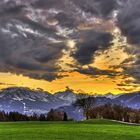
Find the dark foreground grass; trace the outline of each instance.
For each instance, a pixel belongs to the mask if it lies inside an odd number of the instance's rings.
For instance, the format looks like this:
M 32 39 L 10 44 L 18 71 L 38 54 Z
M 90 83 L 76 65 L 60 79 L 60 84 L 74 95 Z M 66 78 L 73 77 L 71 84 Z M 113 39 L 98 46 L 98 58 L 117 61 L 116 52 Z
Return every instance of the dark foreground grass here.
M 105 120 L 92 120 L 94 121 L 76 122 L 26 122 L 4 123 L 0 123 L 0 140 L 140 140 L 140 126 L 135 126 L 117 123 L 118 122 L 113 122 Z

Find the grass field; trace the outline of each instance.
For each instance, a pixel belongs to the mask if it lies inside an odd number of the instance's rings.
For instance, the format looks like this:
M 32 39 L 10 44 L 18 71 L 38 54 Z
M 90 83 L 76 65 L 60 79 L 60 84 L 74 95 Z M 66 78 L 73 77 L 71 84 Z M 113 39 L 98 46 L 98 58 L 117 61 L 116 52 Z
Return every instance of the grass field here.
M 9 122 L 4 123 L 0 123 L 0 140 L 140 140 L 140 126 L 137 126 L 122 124 L 116 122 L 112 122 L 107 120 L 92 120 L 94 121 L 76 122 L 17 122 L 13 123 Z

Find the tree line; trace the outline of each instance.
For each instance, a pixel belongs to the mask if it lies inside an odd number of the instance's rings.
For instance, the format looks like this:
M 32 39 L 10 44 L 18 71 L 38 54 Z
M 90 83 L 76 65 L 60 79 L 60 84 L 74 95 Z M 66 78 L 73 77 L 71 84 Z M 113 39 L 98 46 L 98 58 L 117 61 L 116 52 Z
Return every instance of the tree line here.
M 75 106 L 79 106 L 79 107 L 83 108 L 84 112 L 84 114 L 87 120 L 90 119 L 95 119 L 93 118 L 102 119 L 109 119 L 121 121 L 127 122 L 138 123 L 140 122 L 140 109 L 133 109 L 128 107 L 120 106 L 122 105 L 111 104 L 107 104 L 99 106 L 94 106 L 95 100 L 95 98 L 93 97 L 87 97 L 89 98 L 82 99 L 78 99 L 74 104 Z
M 139 123 L 140 121 L 140 110 L 130 108 L 121 106 L 119 105 L 115 105 L 107 104 L 105 105 L 96 107 L 90 108 L 92 109 L 87 110 L 86 114 L 88 115 L 88 119 L 92 119 L 96 118 L 100 119 L 105 118 L 103 119 L 108 119 L 121 121 L 135 123 Z
M 95 98 L 93 97 L 89 97 L 87 98 L 79 99 L 73 104 L 76 106 L 83 108 L 84 112 L 84 114 L 87 120 L 96 118 L 99 119 L 108 119 L 121 121 L 128 122 L 139 123 L 140 121 L 140 108 L 139 110 L 126 107 L 119 105 L 111 104 L 107 104 L 99 106 L 95 106 Z M 7 113 L 3 111 L 0 111 L 0 119 L 1 123 L 3 121 L 67 121 L 68 119 L 67 113 L 66 112 L 54 109 L 52 109 L 47 113 L 49 114 L 42 114 L 38 115 L 34 113 L 34 114 L 29 116 L 29 115 L 18 113 L 20 112 L 11 112 Z
M 38 115 L 34 113 L 34 114 L 29 116 L 25 114 L 22 114 L 18 112 L 9 112 L 9 113 L 2 111 L 0 111 L 0 120 L 1 122 L 12 121 L 42 121 L 46 119 L 45 115 L 41 114 L 42 115 Z
M 34 114 L 29 116 L 29 115 L 18 113 L 20 112 L 11 112 L 7 113 L 3 111 L 0 111 L 0 122 L 6 122 L 10 121 L 8 122 L 19 121 L 51 121 L 55 120 L 60 121 L 67 121 L 67 114 L 64 112 L 59 112 L 52 109 L 51 110 L 48 114 L 49 115 L 42 114 L 38 115 L 34 113 Z

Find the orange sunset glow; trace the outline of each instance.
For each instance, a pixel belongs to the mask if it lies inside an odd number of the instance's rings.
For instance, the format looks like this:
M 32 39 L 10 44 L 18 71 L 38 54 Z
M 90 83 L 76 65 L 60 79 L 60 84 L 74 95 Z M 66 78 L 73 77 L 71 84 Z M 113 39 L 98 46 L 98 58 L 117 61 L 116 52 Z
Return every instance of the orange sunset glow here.
M 102 14 L 103 9 L 100 11 L 96 10 L 92 7 L 96 12 L 89 11 L 82 8 L 79 2 L 77 2 L 73 1 L 68 1 L 61 6 L 54 3 L 48 3 L 49 6 L 45 8 L 40 4 L 36 5 L 36 2 L 31 3 L 26 1 L 25 6 L 19 13 L 7 14 L 5 16 L 5 26 L 1 21 L 0 38 L 0 88 L 2 89 L 8 87 L 28 87 L 32 89 L 37 89 L 39 88 L 52 93 L 59 91 L 64 91 L 66 87 L 69 87 L 78 93 L 81 91 L 85 93 L 92 94 L 98 93 L 102 94 L 111 93 L 115 94 L 132 92 L 140 90 L 139 79 L 139 67 L 137 63 L 139 59 L 138 51 L 139 53 L 137 38 L 135 39 L 129 33 L 127 36 L 127 32 L 123 24 L 123 14 L 121 13 L 123 10 L 121 1 L 117 3 L 117 9 L 116 6 L 103 13 Z M 99 6 L 99 10 L 102 3 L 95 2 L 95 5 Z M 14 2 L 18 6 L 23 2 Z M 86 6 L 90 5 L 90 1 L 86 1 Z

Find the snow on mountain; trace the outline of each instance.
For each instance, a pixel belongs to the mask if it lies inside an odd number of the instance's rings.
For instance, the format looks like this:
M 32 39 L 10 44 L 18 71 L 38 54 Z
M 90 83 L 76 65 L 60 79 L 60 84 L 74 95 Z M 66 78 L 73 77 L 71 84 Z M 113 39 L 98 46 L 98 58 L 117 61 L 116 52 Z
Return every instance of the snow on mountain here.
M 120 101 L 120 102 L 126 106 L 137 109 L 140 109 L 140 92 L 135 92 L 133 93 L 129 93 L 123 94 L 116 98 L 116 100 Z
M 117 94 L 117 95 L 110 93 L 106 93 L 108 94 L 96 94 L 92 95 L 96 98 L 97 97 L 105 97 L 110 99 L 114 99 L 122 95 L 123 94 Z
M 106 104 L 115 104 L 127 106 L 133 108 L 139 109 L 140 107 L 140 92 L 138 92 L 127 94 L 123 94 L 115 95 L 111 93 L 109 93 L 105 95 L 96 94 L 91 96 L 87 94 L 78 94 L 74 93 L 72 89 L 66 89 L 68 90 L 62 92 L 58 92 L 54 94 L 40 90 L 32 90 L 28 88 L 14 87 L 10 88 L 7 88 L 0 91 L 0 110 L 3 110 L 7 112 L 14 111 L 16 111 L 22 113 L 31 114 L 35 113 L 39 114 L 44 113 L 46 114 L 51 109 L 59 109 L 65 111 L 66 111 L 69 116 L 69 118 L 72 118 L 77 120 L 81 119 L 82 120 L 84 118 L 82 110 L 72 105 L 78 99 L 86 98 L 90 96 L 91 97 L 93 98 L 93 106 L 98 106 Z
M 68 89 L 66 91 L 60 92 L 55 93 L 54 96 L 58 98 L 66 101 L 70 103 L 72 103 L 76 101 L 78 99 L 90 97 L 89 96 L 88 94 L 83 94 L 81 93 L 77 94 L 72 91 L 74 90 Z
M 77 95 L 70 90 L 67 90 L 63 92 L 58 92 L 54 94 L 54 96 L 60 99 L 65 100 L 71 103 L 76 101 L 77 97 Z
M 123 94 L 117 94 L 117 95 L 110 93 L 108 93 L 103 96 L 110 99 L 114 99 L 122 95 Z
M 12 87 L 14 88 L 9 88 L 5 89 L 0 92 L 0 110 L 4 110 L 8 112 L 11 111 L 18 111 L 18 112 L 30 114 L 35 112 L 36 113 L 48 112 L 51 108 L 55 108 L 63 106 L 65 104 L 67 104 L 66 101 L 63 100 L 58 98 L 47 92 L 36 90 L 38 91 L 27 89 L 29 88 L 22 88 Z

